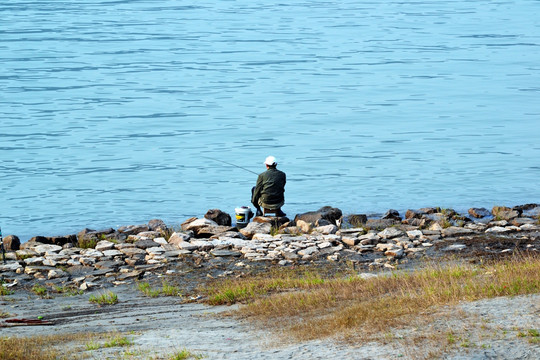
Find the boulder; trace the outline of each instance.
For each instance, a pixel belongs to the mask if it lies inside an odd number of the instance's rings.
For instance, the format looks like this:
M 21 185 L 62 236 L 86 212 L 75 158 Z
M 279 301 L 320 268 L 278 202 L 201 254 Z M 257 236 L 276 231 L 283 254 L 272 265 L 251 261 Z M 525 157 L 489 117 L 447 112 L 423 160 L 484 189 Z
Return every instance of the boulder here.
M 426 213 L 423 212 L 418 210 L 414 210 L 408 209 L 405 214 L 405 219 L 421 219 Z
M 43 255 L 47 253 L 56 253 L 62 250 L 62 247 L 58 245 L 57 245 L 41 244 L 43 245 L 38 245 L 34 247 L 33 246 L 33 250 L 37 252 L 38 254 Z
M 451 226 L 452 227 L 445 228 L 441 230 L 442 236 L 445 237 L 453 237 L 458 236 L 469 235 L 474 233 L 474 230 L 467 228 L 466 228 Z
M 199 227 L 195 233 L 195 237 L 198 238 L 209 238 L 213 236 L 218 236 L 221 234 L 231 231 L 232 231 L 237 228 L 229 226 L 228 226 L 209 225 L 211 226 L 207 226 Z
M 399 221 L 392 219 L 368 219 L 366 226 L 367 227 L 371 229 L 380 230 L 384 230 L 384 229 L 400 223 Z
M 353 226 L 356 227 L 361 227 L 365 224 L 367 223 L 367 215 L 363 214 L 352 214 L 354 215 L 349 215 L 347 218 L 347 222 Z
M 338 231 L 338 227 L 335 225 L 331 224 L 329 225 L 316 227 L 313 231 L 324 235 L 334 234 Z
M 308 234 L 312 232 L 313 230 L 313 225 L 303 220 L 297 220 L 296 223 L 296 225 L 303 233 Z
M 500 206 L 496 206 L 492 208 L 492 213 L 494 217 L 498 220 L 511 220 L 520 216 L 522 212 L 522 210 L 518 208 L 519 209 L 512 209 L 508 207 Z
M 392 227 L 385 229 L 377 234 L 380 238 L 386 239 L 390 239 L 398 237 L 406 236 L 405 232 L 399 229 Z
M 19 238 L 15 235 L 9 235 L 4 238 L 3 237 L 4 249 L 7 251 L 16 251 L 20 249 L 20 247 L 21 243 Z
M 393 220 L 400 221 L 402 220 L 400 215 L 398 211 L 393 209 L 389 209 L 382 218 L 383 219 L 389 219 Z
M 191 237 L 189 234 L 174 232 L 171 236 L 168 241 L 168 243 L 174 245 L 178 245 L 179 243 L 188 241 Z
M 271 224 L 267 223 L 262 223 L 250 222 L 246 227 L 239 230 L 246 238 L 250 239 L 252 238 L 254 234 L 258 233 L 269 234 L 271 230 Z
M 490 211 L 484 208 L 471 208 L 468 210 L 468 214 L 475 218 L 483 218 L 491 215 Z
M 298 220 L 302 220 L 309 223 L 315 225 L 319 219 L 323 219 L 327 220 L 336 226 L 338 224 L 338 220 L 342 218 L 342 212 L 340 209 L 331 207 L 329 206 L 325 206 L 316 211 L 307 212 L 302 214 L 297 214 L 294 220 L 295 224 Z
M 219 225 L 224 226 L 231 226 L 232 222 L 231 217 L 229 214 L 224 212 L 219 209 L 211 209 L 207 211 L 207 212 L 204 216 L 205 218 L 213 221 Z
M 113 249 L 115 244 L 111 242 L 106 240 L 102 240 L 96 244 L 95 249 L 102 252 L 106 250 L 110 250 Z
M 138 225 L 129 225 L 118 228 L 118 232 L 125 235 L 129 236 L 130 235 L 136 235 L 142 232 L 149 231 L 150 229 L 148 225 L 146 224 L 140 224 Z
M 196 233 L 202 228 L 210 226 L 219 226 L 215 221 L 204 218 L 200 218 L 202 219 L 197 219 L 190 221 L 189 220 L 182 224 L 181 226 L 183 231 L 192 231 Z
M 167 232 L 168 228 L 164 222 L 163 220 L 157 219 L 153 219 L 148 222 L 148 226 L 151 231 L 156 231 L 161 233 L 163 232 Z

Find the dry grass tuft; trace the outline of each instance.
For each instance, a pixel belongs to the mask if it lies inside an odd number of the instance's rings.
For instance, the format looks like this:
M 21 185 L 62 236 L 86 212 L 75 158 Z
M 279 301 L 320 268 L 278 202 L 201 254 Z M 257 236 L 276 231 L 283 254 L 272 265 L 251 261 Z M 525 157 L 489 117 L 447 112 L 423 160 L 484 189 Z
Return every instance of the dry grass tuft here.
M 209 291 L 209 303 L 214 304 L 244 302 L 248 304 L 239 310 L 239 314 L 285 331 L 288 336 L 300 340 L 308 340 L 329 337 L 339 334 L 343 337 L 358 340 L 359 335 L 365 339 L 370 339 L 393 328 L 408 324 L 416 317 L 428 315 L 440 306 L 453 305 L 461 301 L 470 301 L 501 296 L 512 296 L 540 292 L 540 256 L 522 256 L 478 266 L 460 264 L 447 266 L 432 265 L 425 269 L 409 272 L 397 272 L 368 279 L 363 279 L 357 276 L 337 277 L 326 279 L 317 274 L 309 273 L 274 272 L 268 276 L 234 280 L 214 285 Z
M 82 349 L 82 344 L 90 340 L 105 339 L 118 335 L 115 333 L 75 333 L 73 334 L 59 334 L 43 336 L 25 337 L 0 337 L 0 360 L 26 360 L 30 359 L 35 360 L 78 359 L 77 355 Z M 67 350 L 66 344 L 71 342 L 80 345 L 80 349 L 76 349 L 72 351 Z

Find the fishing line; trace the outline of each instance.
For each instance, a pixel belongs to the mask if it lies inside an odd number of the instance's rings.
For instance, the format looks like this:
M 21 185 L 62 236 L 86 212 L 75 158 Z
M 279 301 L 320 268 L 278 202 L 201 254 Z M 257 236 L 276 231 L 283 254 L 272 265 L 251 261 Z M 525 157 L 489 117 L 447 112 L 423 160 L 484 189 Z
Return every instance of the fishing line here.
M 204 158 L 210 159 L 218 162 L 227 164 L 244 170 L 256 175 L 260 175 L 259 174 L 255 172 L 245 168 L 232 163 L 221 160 L 214 158 L 206 156 L 201 156 Z

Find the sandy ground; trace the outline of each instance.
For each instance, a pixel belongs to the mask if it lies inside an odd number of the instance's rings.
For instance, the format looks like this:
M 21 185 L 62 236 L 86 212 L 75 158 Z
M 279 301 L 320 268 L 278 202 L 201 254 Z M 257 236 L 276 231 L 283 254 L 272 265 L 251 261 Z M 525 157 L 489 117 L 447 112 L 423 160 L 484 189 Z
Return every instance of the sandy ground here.
M 533 341 L 534 337 L 528 335 L 527 330 L 540 330 L 540 294 L 510 298 L 498 298 L 462 304 L 456 307 L 441 309 L 433 314 L 433 319 L 419 328 L 417 323 L 405 328 L 392 330 L 392 339 L 378 343 L 360 344 L 345 344 L 334 339 L 299 343 L 277 343 L 275 334 L 265 329 L 258 329 L 232 316 L 226 314 L 236 307 L 219 306 L 213 307 L 198 303 L 184 303 L 180 297 L 146 297 L 131 285 L 122 285 L 113 289 L 120 299 L 118 305 L 98 306 L 88 301 L 89 296 L 98 292 L 66 297 L 60 295 L 50 299 L 42 299 L 31 293 L 19 291 L 0 300 L 0 310 L 19 318 L 36 318 L 40 316 L 56 324 L 48 326 L 17 326 L 0 328 L 0 336 L 25 336 L 95 332 L 120 332 L 132 340 L 134 344 L 128 347 L 103 348 L 91 351 L 83 349 L 80 355 L 92 359 L 168 359 L 176 352 L 185 348 L 208 359 L 409 359 L 428 357 L 454 359 L 540 359 L 540 342 Z M 442 338 L 435 337 L 433 346 L 425 341 L 419 346 L 415 339 L 429 337 L 434 334 L 443 334 Z M 450 331 L 455 335 L 455 344 L 442 349 L 438 346 L 442 340 L 445 344 Z M 73 349 L 74 344 L 66 344 L 67 348 Z

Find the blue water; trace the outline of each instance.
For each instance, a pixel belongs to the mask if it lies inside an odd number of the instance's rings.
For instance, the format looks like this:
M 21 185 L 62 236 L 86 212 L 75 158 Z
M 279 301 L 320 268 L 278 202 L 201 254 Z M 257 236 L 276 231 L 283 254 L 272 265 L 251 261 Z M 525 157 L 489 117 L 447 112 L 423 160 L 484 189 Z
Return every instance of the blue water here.
M 246 0 L 180 1 L 147 0 L 113 1 L 36 1 L 0 0 L 0 225 L 4 233 L 22 236 L 71 234 L 87 226 L 95 228 L 140 223 L 156 217 L 175 225 L 191 216 L 201 216 L 210 208 L 219 208 L 232 214 L 236 206 L 247 205 L 257 175 L 205 157 L 213 157 L 260 173 L 265 156 L 274 155 L 288 176 L 285 211 L 290 215 L 328 205 L 338 206 L 346 213 L 367 213 L 438 205 L 463 210 L 473 206 L 513 205 L 540 201 L 540 1 L 315 1 L 279 2 Z

